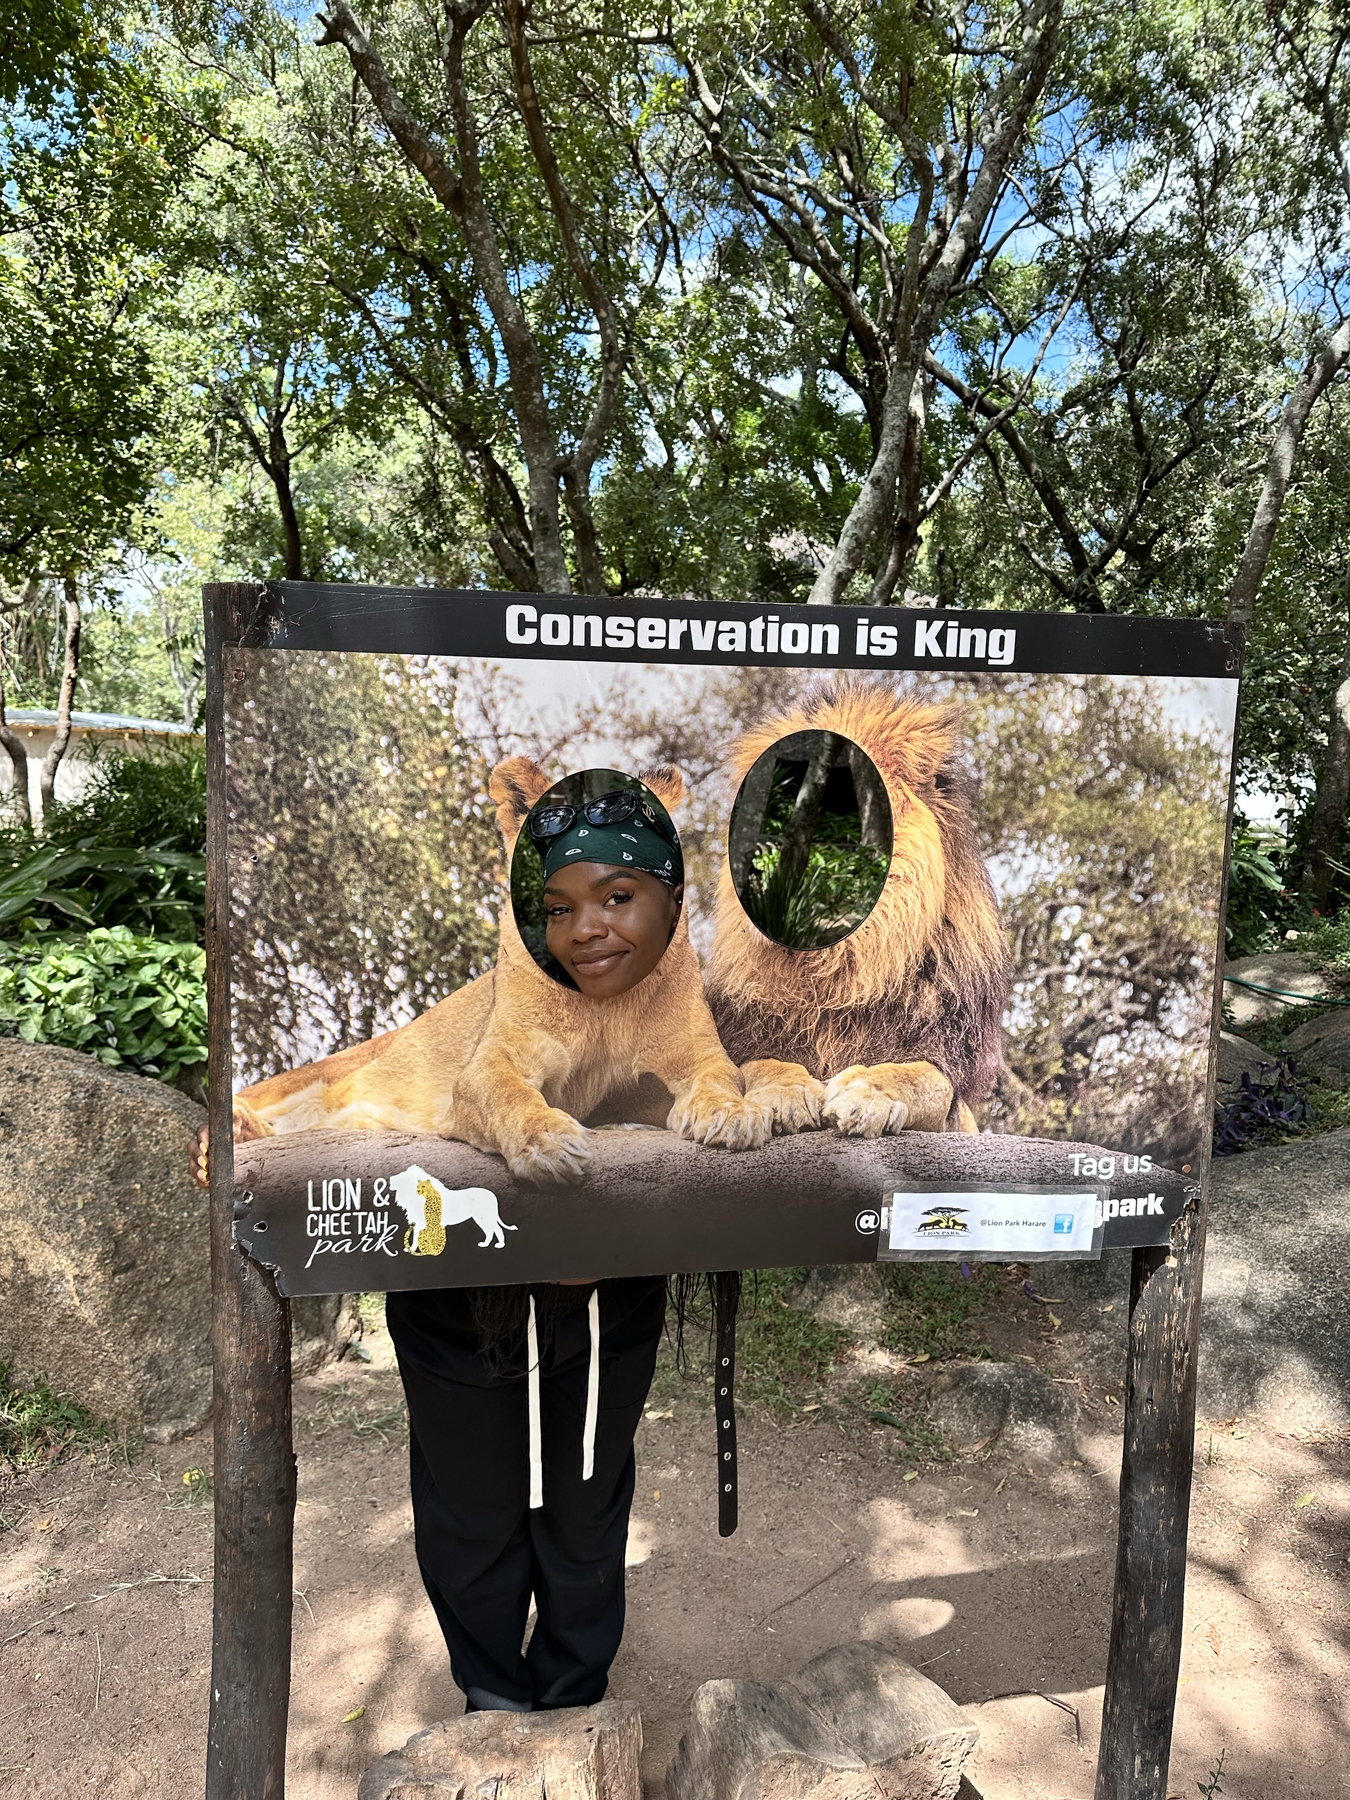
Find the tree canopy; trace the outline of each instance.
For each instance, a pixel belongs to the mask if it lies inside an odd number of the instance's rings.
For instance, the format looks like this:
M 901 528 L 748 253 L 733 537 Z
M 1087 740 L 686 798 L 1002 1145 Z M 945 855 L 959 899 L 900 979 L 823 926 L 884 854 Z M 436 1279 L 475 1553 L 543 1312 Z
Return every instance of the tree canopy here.
M 1337 904 L 1350 742 L 1347 508 L 1350 208 L 1350 18 L 1330 0 L 1067 9 L 1060 0 L 995 0 L 975 13 L 942 0 L 771 0 L 771 4 L 465 0 L 438 13 L 402 0 L 339 0 L 317 15 L 269 0 L 152 0 L 132 10 L 103 0 L 93 8 L 18 6 L 0 44 L 4 226 L 0 278 L 0 569 L 7 698 L 52 704 L 62 677 L 53 583 L 91 608 L 82 693 L 188 712 L 197 702 L 191 594 L 201 579 L 233 574 L 466 583 L 619 596 L 636 591 L 880 605 L 917 593 L 940 605 L 1232 616 L 1252 623 L 1240 749 L 1243 784 L 1287 796 L 1292 884 L 1320 907 Z

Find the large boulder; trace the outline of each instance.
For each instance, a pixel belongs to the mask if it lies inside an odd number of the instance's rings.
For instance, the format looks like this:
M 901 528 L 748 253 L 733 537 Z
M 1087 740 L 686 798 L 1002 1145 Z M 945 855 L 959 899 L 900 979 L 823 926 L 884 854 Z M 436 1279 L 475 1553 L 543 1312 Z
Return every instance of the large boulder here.
M 1238 1034 L 1222 1031 L 1219 1040 L 1216 1072 L 1218 1084 L 1217 1097 L 1220 1103 L 1232 1096 L 1244 1073 L 1249 1074 L 1253 1082 L 1263 1079 L 1262 1070 L 1267 1078 L 1274 1072 L 1278 1053 L 1266 1051 Z
M 851 1800 L 875 1794 L 898 1800 L 958 1800 L 963 1781 L 962 1767 L 978 1739 L 978 1727 L 936 1683 L 875 1641 L 839 1645 L 812 1660 L 795 1676 L 773 1687 L 749 1680 L 722 1679 L 704 1683 L 693 1696 L 689 1726 L 667 1771 L 666 1800 Z
M 84 1053 L 0 1037 L 0 1359 L 18 1381 L 42 1378 L 101 1417 L 166 1440 L 205 1423 L 211 1405 L 210 1280 L 206 1196 L 190 1176 L 192 1138 L 206 1118 L 202 1108 L 162 1083 L 108 1068 Z M 299 1304 L 294 1321 L 299 1366 L 313 1367 L 352 1337 L 352 1309 L 333 1297 Z
M 1016 1457 L 1058 1462 L 1074 1454 L 1079 1408 L 1075 1387 L 1021 1363 L 977 1363 L 956 1366 L 940 1375 L 933 1387 L 932 1421 L 957 1449 L 984 1445 Z
M 789 1300 L 790 1308 L 811 1313 L 821 1322 L 838 1326 L 862 1339 L 877 1339 L 885 1327 L 886 1293 L 879 1267 L 875 1264 L 819 1265 L 809 1270 L 807 1278 Z
M 358 1800 L 556 1800 L 642 1800 L 640 1765 L 642 1733 L 639 1709 L 622 1701 L 606 1700 L 594 1705 L 525 1713 L 502 1710 L 481 1711 L 432 1725 L 367 1769 L 358 1785 Z
M 1335 1075 L 1350 1076 L 1350 1006 L 1337 1008 L 1301 1024 L 1284 1039 L 1285 1049 L 1301 1062 L 1308 1061 Z
M 1335 993 L 1334 985 L 1324 972 L 1314 969 L 1306 957 L 1296 952 L 1275 952 L 1229 960 L 1224 967 L 1224 1003 L 1226 1011 L 1239 1031 L 1255 1023 L 1273 1018 L 1293 1006 L 1312 1005 Z

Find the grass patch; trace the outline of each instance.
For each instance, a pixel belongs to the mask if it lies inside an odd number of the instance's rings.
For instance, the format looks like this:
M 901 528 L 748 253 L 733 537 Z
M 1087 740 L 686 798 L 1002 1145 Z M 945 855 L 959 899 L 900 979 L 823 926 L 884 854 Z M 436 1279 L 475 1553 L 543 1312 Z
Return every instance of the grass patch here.
M 745 1398 L 781 1412 L 795 1411 L 811 1392 L 821 1386 L 835 1364 L 854 1341 L 843 1328 L 822 1323 L 809 1312 L 792 1309 L 788 1301 L 807 1275 L 806 1269 L 761 1271 L 747 1282 L 738 1323 L 738 1389 Z
M 1286 1053 L 1285 1038 L 1306 1022 L 1343 1010 L 1327 1006 L 1292 1005 L 1270 1019 L 1254 1022 L 1242 1028 L 1225 1022 L 1225 1028 L 1233 1031 L 1262 1050 L 1278 1055 Z
M 26 1389 L 9 1386 L 7 1365 L 0 1364 L 0 1462 L 8 1462 L 15 1470 L 26 1471 L 53 1462 L 67 1449 L 86 1449 L 110 1436 L 108 1428 L 97 1423 L 86 1409 L 61 1396 L 43 1382 Z
M 841 1328 L 821 1323 L 808 1312 L 794 1310 L 788 1302 L 806 1276 L 805 1268 L 747 1272 L 737 1323 L 737 1398 L 782 1414 L 793 1414 L 823 1385 L 834 1363 L 849 1349 L 853 1338 Z M 706 1293 L 701 1306 L 689 1314 L 685 1331 L 686 1369 L 680 1372 L 674 1354 L 674 1320 L 671 1316 L 651 1389 L 651 1401 L 687 1399 L 705 1406 L 711 1403 L 711 1352 L 707 1337 L 709 1321 Z
M 998 1291 L 999 1275 L 994 1265 L 970 1264 L 970 1279 L 964 1278 L 958 1265 L 939 1263 L 887 1263 L 880 1266 L 889 1291 L 885 1340 L 888 1348 L 907 1357 L 926 1356 L 936 1361 L 957 1357 L 992 1359 L 993 1353 L 983 1339 L 982 1320 Z
M 388 1395 L 364 1394 L 354 1384 L 344 1383 L 325 1393 L 319 1404 L 307 1419 L 307 1430 L 314 1438 L 322 1438 L 333 1432 L 350 1433 L 359 1440 L 378 1439 L 386 1448 L 394 1442 L 406 1439 L 408 1424 L 406 1406 L 400 1394 L 396 1405 L 388 1406 Z M 371 1383 L 373 1377 L 364 1378 Z
M 893 1433 L 898 1456 L 903 1460 L 934 1462 L 950 1462 L 954 1454 L 942 1433 L 929 1422 L 925 1401 L 895 1382 L 881 1381 L 870 1384 L 854 1397 L 865 1423 L 884 1427 Z
M 1317 1132 L 1343 1129 L 1350 1126 L 1350 1089 L 1340 1089 L 1322 1085 L 1311 1088 L 1310 1101 Z

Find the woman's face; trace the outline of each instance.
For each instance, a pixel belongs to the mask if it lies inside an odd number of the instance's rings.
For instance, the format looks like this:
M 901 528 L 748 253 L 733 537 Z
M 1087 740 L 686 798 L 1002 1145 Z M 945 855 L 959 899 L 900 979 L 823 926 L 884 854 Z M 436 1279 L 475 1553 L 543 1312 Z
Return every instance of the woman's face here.
M 679 915 L 683 886 L 674 888 L 643 871 L 624 870 L 621 866 L 581 862 L 567 865 L 549 877 L 544 889 L 547 947 L 587 998 L 606 999 L 628 992 L 652 972 L 666 950 Z

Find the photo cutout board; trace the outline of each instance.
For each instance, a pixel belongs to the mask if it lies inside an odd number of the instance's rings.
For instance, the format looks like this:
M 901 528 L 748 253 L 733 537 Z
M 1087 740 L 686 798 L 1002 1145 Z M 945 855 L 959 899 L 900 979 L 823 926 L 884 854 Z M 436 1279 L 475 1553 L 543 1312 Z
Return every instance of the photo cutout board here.
M 274 583 L 221 619 L 225 775 L 211 798 L 227 820 L 236 1236 L 291 1295 L 877 1260 L 1038 1261 L 1163 1242 L 1208 1167 L 1210 1076 L 1241 637 L 1221 624 L 1140 618 L 716 604 Z

